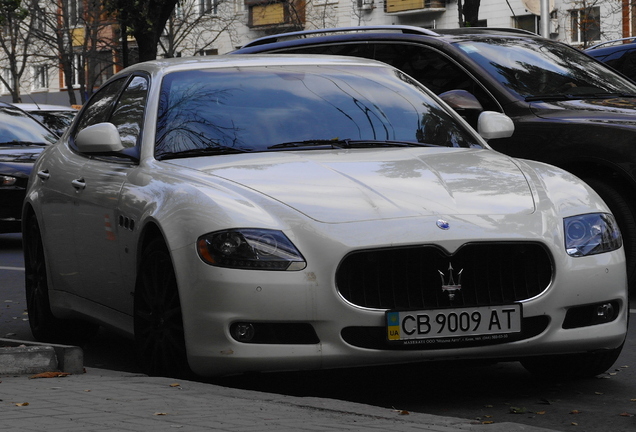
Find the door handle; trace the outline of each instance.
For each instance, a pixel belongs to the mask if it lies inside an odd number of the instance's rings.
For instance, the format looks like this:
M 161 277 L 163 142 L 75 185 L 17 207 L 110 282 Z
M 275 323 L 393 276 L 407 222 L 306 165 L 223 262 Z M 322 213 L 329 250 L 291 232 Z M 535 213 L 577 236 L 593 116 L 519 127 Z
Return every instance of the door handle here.
M 38 179 L 39 178 L 44 181 L 48 180 L 50 176 L 50 174 L 48 170 L 41 170 L 37 172 Z
M 79 191 L 79 190 L 83 190 L 85 188 L 86 184 L 83 178 L 79 178 L 81 179 L 76 179 L 71 182 L 74 188 Z

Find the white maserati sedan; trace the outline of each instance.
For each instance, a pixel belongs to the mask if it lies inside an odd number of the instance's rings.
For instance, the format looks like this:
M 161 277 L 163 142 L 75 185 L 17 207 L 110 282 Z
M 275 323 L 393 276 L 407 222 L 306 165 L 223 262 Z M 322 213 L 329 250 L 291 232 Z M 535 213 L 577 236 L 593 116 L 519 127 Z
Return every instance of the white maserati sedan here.
M 27 304 L 31 329 L 37 340 L 82 344 L 102 325 L 134 338 L 140 363 L 150 375 L 217 376 L 255 371 L 302 370 L 454 359 L 519 360 L 532 373 L 586 376 L 603 373 L 617 360 L 626 336 L 628 309 L 623 243 L 612 214 L 595 192 L 574 176 L 549 165 L 511 158 L 490 149 L 485 139 L 511 135 L 511 119 L 494 112 L 481 113 L 478 133 L 436 96 L 402 72 L 379 62 L 344 57 L 236 55 L 154 61 L 133 66 L 112 77 L 84 106 L 62 138 L 43 152 L 32 172 L 23 211 Z

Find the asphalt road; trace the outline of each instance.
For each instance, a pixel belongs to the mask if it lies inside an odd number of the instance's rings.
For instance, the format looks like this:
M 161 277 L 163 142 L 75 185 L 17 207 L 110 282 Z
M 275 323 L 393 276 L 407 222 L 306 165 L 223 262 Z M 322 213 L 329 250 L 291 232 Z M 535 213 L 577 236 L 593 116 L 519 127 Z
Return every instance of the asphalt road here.
M 542 380 L 529 374 L 517 363 L 481 364 L 453 362 L 352 369 L 329 371 L 282 373 L 251 375 L 211 380 L 212 384 L 297 396 L 324 397 L 368 404 L 409 412 L 419 412 L 472 419 L 478 422 L 515 422 L 559 431 L 632 432 L 636 431 L 636 328 L 632 325 L 623 353 L 613 368 L 605 374 L 596 378 L 574 381 Z M 23 266 L 20 235 L 15 234 L 0 235 L 0 336 L 14 339 L 33 340 L 29 329 L 24 297 Z M 85 366 L 133 372 L 140 371 L 135 362 L 131 342 L 107 331 L 101 331 L 97 338 L 84 348 Z M 636 319 L 636 301 L 632 300 L 632 319 Z

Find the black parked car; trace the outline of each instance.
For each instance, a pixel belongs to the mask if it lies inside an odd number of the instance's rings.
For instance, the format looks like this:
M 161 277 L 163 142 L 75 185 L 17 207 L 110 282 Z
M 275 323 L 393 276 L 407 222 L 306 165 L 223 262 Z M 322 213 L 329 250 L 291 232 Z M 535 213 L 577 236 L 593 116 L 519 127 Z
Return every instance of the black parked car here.
M 28 178 L 31 172 L 33 164 L 45 146 L 56 141 L 57 136 L 19 108 L 0 102 L 0 233 L 21 232 L 21 214 Z
M 591 47 L 585 50 L 586 53 L 603 62 L 625 75 L 631 79 L 636 81 L 636 38 L 626 38 L 617 40 L 605 42 Z
M 479 113 L 484 110 L 503 112 L 514 120 L 515 132 L 510 138 L 493 139 L 488 142 L 494 149 L 516 157 L 538 160 L 564 168 L 580 177 L 596 190 L 612 210 L 622 231 L 628 263 L 628 276 L 632 292 L 636 285 L 636 84 L 609 69 L 605 65 L 575 48 L 517 29 L 469 28 L 430 31 L 422 28 L 405 26 L 379 26 L 304 31 L 270 36 L 253 41 L 233 53 L 303 53 L 348 55 L 377 59 L 398 67 L 430 88 L 463 115 L 474 126 Z
M 61 136 L 70 125 L 78 111 L 76 108 L 59 105 L 42 104 L 30 103 L 17 103 L 12 105 L 14 105 L 26 112 L 55 133 L 56 135 Z

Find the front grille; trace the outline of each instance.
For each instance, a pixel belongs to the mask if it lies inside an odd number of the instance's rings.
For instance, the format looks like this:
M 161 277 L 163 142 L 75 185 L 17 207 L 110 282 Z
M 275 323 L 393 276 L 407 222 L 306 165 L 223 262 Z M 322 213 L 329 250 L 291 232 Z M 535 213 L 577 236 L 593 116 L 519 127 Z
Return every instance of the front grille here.
M 435 246 L 393 248 L 355 252 L 345 257 L 336 274 L 337 289 L 346 300 L 357 306 L 379 309 L 408 309 L 495 305 L 511 303 L 531 298 L 543 292 L 551 282 L 553 270 L 552 261 L 547 250 L 539 243 L 519 242 L 498 243 L 471 243 L 465 245 L 452 255 Z

